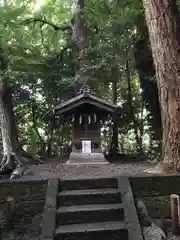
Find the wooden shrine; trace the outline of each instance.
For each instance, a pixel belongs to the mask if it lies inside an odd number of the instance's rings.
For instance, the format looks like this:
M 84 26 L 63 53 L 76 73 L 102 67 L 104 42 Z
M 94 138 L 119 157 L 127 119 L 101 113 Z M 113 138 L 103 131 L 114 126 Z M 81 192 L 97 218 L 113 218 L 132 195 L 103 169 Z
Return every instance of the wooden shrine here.
M 63 114 L 66 119 L 70 118 L 72 122 L 72 151 L 69 157 L 68 163 L 108 163 L 103 154 L 101 150 L 101 124 L 114 114 L 117 108 L 117 106 L 109 103 L 91 94 L 90 93 L 90 88 L 87 85 L 83 86 L 79 95 L 67 101 L 55 106 L 54 111 L 56 116 Z

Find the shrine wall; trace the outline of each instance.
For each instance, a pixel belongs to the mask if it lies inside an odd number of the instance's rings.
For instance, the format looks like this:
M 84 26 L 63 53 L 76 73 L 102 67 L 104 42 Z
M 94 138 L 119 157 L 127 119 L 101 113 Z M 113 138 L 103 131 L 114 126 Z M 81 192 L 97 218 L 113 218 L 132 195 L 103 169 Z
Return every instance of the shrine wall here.
M 170 210 L 170 196 L 171 194 L 175 194 L 180 195 L 180 174 L 167 174 L 169 175 L 155 176 L 150 176 L 152 175 L 144 176 L 138 176 L 130 177 L 130 181 L 133 193 L 134 196 L 136 200 L 139 199 L 143 200 L 147 207 L 150 215 L 153 218 L 170 218 L 171 215 Z
M 34 180 L 17 180 L 5 181 L 1 181 L 0 184 L 0 211 L 2 211 L 6 209 L 7 205 L 6 200 L 8 197 L 12 197 L 15 199 L 17 208 L 16 211 L 16 219 L 26 218 L 25 220 L 27 221 L 33 219 L 31 218 L 37 214 L 38 214 L 43 212 L 44 208 L 45 197 L 46 195 L 47 181 L 45 180 L 36 181 Z

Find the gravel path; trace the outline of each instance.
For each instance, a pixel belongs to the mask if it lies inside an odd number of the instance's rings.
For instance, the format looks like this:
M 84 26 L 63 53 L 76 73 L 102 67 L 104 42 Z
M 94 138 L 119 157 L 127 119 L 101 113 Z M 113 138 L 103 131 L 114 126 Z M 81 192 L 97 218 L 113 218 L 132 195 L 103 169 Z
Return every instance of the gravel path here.
M 56 177 L 64 179 L 74 178 L 78 177 L 83 178 L 94 177 L 99 176 L 104 177 L 121 175 L 126 176 L 141 174 L 148 174 L 145 172 L 148 168 L 152 167 L 152 165 L 148 163 L 131 163 L 111 164 L 89 165 L 77 165 L 63 164 L 53 163 L 54 162 L 47 164 L 36 165 L 38 166 L 33 165 L 31 168 L 33 173 L 31 174 L 33 175 L 27 175 L 22 178 L 25 179 L 43 179 L 56 178 Z

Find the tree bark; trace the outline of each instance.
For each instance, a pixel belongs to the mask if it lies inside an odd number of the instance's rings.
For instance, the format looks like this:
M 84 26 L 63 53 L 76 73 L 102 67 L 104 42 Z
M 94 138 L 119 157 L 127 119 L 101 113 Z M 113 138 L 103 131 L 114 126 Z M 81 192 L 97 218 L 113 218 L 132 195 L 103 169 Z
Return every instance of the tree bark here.
M 149 43 L 149 36 L 143 36 L 141 38 L 146 37 L 146 39 L 141 39 L 136 43 L 135 48 L 135 53 L 134 55 L 136 68 L 138 72 L 139 76 L 140 84 L 142 91 L 142 95 L 144 102 L 145 100 L 147 110 L 149 110 L 151 114 L 152 118 L 148 120 L 152 128 L 152 130 L 151 134 L 153 135 L 154 139 L 154 140 L 161 141 L 162 139 L 162 134 L 161 117 L 159 100 L 158 95 L 158 90 L 157 83 L 156 79 L 152 79 L 155 75 L 154 62 L 153 64 L 152 54 L 150 50 Z
M 80 51 L 83 48 L 85 40 L 85 30 L 83 17 L 84 1 L 85 0 L 73 0 L 72 3 L 71 9 L 73 17 L 72 28 L 72 39 L 74 43 L 76 43 L 77 46 Z
M 12 138 L 13 140 L 11 129 L 11 120 L 10 122 L 11 117 L 9 115 L 8 106 L 9 100 L 8 98 L 9 94 L 9 90 L 7 86 L 5 84 L 1 83 L 0 88 L 0 107 L 1 119 L 0 117 L 1 125 L 2 138 L 4 154 L 10 154 L 13 150 L 13 143 Z
M 116 154 L 117 154 L 118 150 L 118 122 L 117 113 L 114 113 L 113 118 L 113 124 L 112 133 L 111 146 L 111 150 L 110 148 L 111 153 Z M 116 65 L 113 69 L 112 67 L 112 98 L 113 104 L 117 105 L 118 96 L 117 91 L 117 83 L 119 75 L 118 67 Z
M 7 95 L 7 109 L 10 120 L 11 137 L 13 146 L 13 150 L 17 155 L 21 155 L 21 153 L 23 150 L 20 144 L 18 136 L 18 133 L 16 121 L 13 108 L 13 104 L 12 89 L 10 86 L 8 86 L 5 95 Z
M 49 123 L 49 129 L 50 127 L 49 131 L 49 135 L 47 145 L 47 152 L 46 152 L 48 156 L 50 156 L 52 152 L 52 146 L 53 134 L 55 122 L 55 117 L 54 113 L 51 117 L 51 119 Z
M 18 175 L 18 171 L 21 170 L 22 172 L 22 164 L 20 160 L 21 150 L 22 150 L 19 143 L 18 138 L 17 130 L 15 120 L 13 109 L 12 100 L 12 89 L 8 85 L 7 77 L 6 73 L 7 69 L 7 65 L 5 61 L 1 55 L 0 58 L 0 119 L 1 129 L 3 148 L 3 158 L 0 164 L 0 174 L 12 174 L 10 178 L 14 178 L 13 170 L 14 171 L 15 169 L 16 173 L 16 177 Z M 17 168 L 20 170 L 16 171 L 16 169 Z M 26 169 L 24 168 L 23 172 Z
M 10 95 L 10 89 L 7 85 L 6 81 L 3 78 L 3 76 L 1 76 L 0 83 L 0 115 L 1 131 L 2 135 L 3 151 L 3 159 L 0 165 L 1 167 L 0 173 L 9 172 L 10 172 L 15 169 L 16 165 L 14 159 L 14 157 L 16 149 L 16 144 L 13 140 L 17 139 L 13 136 L 12 121 L 12 116 L 10 116 L 9 105 L 11 99 L 9 99 Z M 4 168 L 2 167 L 5 166 Z
M 164 163 L 168 166 L 172 166 L 175 170 L 179 171 L 180 169 L 180 100 L 180 19 L 177 6 L 176 1 L 166 0 L 143 0 L 145 11 L 146 19 L 149 31 L 149 35 L 156 72 L 158 84 L 159 98 L 161 109 L 161 113 L 163 133 L 162 152 L 162 156 Z
M 131 86 L 130 71 L 129 66 L 129 62 L 127 59 L 126 64 L 126 72 L 128 87 L 128 103 L 130 108 L 132 121 L 133 123 L 135 136 L 136 142 L 136 147 L 138 152 L 141 153 L 143 152 L 142 145 L 142 140 L 139 136 L 138 131 L 138 123 L 136 118 L 134 109 L 133 105 L 132 92 Z
M 36 109 L 35 100 L 33 100 L 32 103 L 32 117 L 33 127 L 35 131 L 37 136 L 38 136 L 39 140 L 39 153 L 43 155 L 44 153 L 45 155 L 46 147 L 46 143 L 43 138 L 40 134 L 37 126 L 36 115 Z
M 84 50 L 86 42 L 86 30 L 83 17 L 84 1 L 85 0 L 73 0 L 72 3 L 71 9 L 73 17 L 72 26 L 72 48 L 74 57 L 75 71 L 75 76 L 78 81 L 80 84 L 81 85 L 82 83 L 85 84 L 87 83 L 87 79 L 84 70 L 86 63 L 84 54 Z

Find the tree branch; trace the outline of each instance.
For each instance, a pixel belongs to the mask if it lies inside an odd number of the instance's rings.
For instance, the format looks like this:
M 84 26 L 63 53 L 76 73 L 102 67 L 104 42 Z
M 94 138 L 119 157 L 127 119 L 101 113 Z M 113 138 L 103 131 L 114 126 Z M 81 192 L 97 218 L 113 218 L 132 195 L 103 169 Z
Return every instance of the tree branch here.
M 59 31 L 64 31 L 72 29 L 71 26 L 71 24 L 69 23 L 64 24 L 57 26 L 59 25 L 56 25 L 53 23 L 49 21 L 44 18 L 45 19 L 41 18 L 31 18 L 27 19 L 22 23 L 27 24 L 35 23 L 36 24 L 38 22 L 42 24 L 41 27 L 44 25 L 47 25 L 51 26 L 55 31 L 61 30 Z

